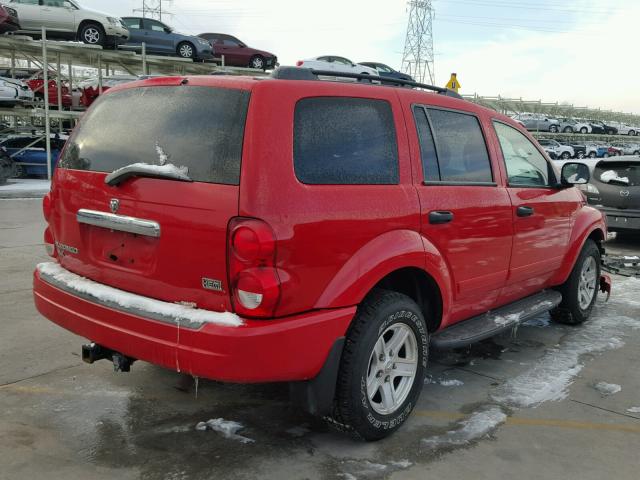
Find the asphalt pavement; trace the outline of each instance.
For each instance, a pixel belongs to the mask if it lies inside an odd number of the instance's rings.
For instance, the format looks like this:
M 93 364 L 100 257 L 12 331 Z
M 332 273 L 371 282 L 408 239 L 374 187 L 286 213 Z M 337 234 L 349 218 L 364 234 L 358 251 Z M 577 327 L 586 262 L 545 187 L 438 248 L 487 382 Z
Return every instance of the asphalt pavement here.
M 592 319 L 580 328 L 555 325 L 544 315 L 508 333 L 461 351 L 432 353 L 422 396 L 411 418 L 393 437 L 376 443 L 362 443 L 327 428 L 324 423 L 289 406 L 287 385 L 228 385 L 202 380 L 187 392 L 177 389 L 183 380 L 178 374 L 138 361 L 129 373 L 115 373 L 107 361 L 86 366 L 79 357 L 82 339 L 41 318 L 32 304 L 31 279 L 35 263 L 48 260 L 41 242 L 44 227 L 39 200 L 0 200 L 0 479 L 212 479 L 220 478 L 249 479 L 523 479 L 638 480 L 640 439 L 640 279 L 614 276 L 614 290 L 609 303 L 600 298 Z M 640 239 L 622 235 L 606 245 L 610 254 L 640 254 Z M 213 420 L 207 430 L 196 430 L 198 423 Z

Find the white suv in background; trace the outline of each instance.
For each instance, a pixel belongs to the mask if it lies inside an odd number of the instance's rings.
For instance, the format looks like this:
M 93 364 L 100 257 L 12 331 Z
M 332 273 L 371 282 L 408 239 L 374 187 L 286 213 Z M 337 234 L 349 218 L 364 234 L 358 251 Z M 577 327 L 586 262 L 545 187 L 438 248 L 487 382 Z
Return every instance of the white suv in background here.
M 84 8 L 73 0 L 11 0 L 9 5 L 17 11 L 21 27 L 20 33 L 31 35 L 39 35 L 43 26 L 47 29 L 47 38 L 58 38 L 81 41 L 87 44 L 106 46 L 115 46 L 126 43 L 129 38 L 129 31 L 119 18 Z

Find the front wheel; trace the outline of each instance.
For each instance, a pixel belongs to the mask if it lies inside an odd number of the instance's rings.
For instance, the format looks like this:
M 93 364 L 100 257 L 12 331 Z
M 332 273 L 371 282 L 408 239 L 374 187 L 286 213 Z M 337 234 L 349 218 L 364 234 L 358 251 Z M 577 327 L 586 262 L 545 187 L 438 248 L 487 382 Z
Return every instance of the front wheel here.
M 259 55 L 255 55 L 257 56 L 252 57 L 249 64 L 249 68 L 257 69 L 260 70 L 264 70 L 265 68 L 265 61 L 263 57 Z
M 377 289 L 360 306 L 347 335 L 338 376 L 333 422 L 367 441 L 382 439 L 397 430 L 414 408 L 422 390 L 427 362 L 429 339 L 425 321 L 420 308 L 411 298 L 396 292 Z
M 567 160 L 571 158 L 571 154 L 568 152 L 563 152 L 561 156 L 562 159 Z
M 578 152 L 577 157 L 579 159 L 584 159 L 585 157 L 585 153 L 583 152 Z
M 596 152 L 590 152 L 588 155 L 589 158 L 596 158 L 597 156 Z
M 584 134 L 588 133 L 588 129 L 586 127 L 582 127 L 580 130 L 580 133 Z
M 100 24 L 94 23 L 85 24 L 80 30 L 79 35 L 80 40 L 84 43 L 91 45 L 99 45 L 104 46 L 106 37 L 104 30 Z
M 573 128 L 569 126 L 568 126 L 563 129 L 563 133 L 573 133 Z
M 553 133 L 558 133 L 559 130 L 558 126 L 554 125 L 552 125 L 549 129 L 550 132 Z
M 595 242 L 589 238 L 585 244 L 567 281 L 557 289 L 562 293 L 562 301 L 559 306 L 551 311 L 551 318 L 556 322 L 571 325 L 581 324 L 589 318 L 598 295 L 601 259 L 600 252 Z
M 195 51 L 194 46 L 187 42 L 182 42 L 184 43 L 179 44 L 177 48 L 177 53 L 179 57 L 189 59 L 194 59 L 195 57 Z

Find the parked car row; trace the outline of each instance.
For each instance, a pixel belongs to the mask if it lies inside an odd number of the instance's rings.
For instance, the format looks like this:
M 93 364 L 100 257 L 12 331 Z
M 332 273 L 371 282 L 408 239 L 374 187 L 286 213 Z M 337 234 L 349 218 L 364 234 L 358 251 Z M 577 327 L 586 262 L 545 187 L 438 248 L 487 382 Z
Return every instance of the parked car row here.
M 22 178 L 32 176 L 37 176 L 42 177 L 47 175 L 47 165 L 46 138 L 44 134 L 40 134 L 34 133 L 27 135 L 13 135 L 0 137 L 0 157 L 2 158 L 3 170 L 11 172 L 10 177 Z M 52 168 L 55 169 L 58 158 L 69 136 L 62 134 L 55 133 L 50 135 L 50 143 L 52 164 Z
M 640 136 L 640 127 L 632 126 L 619 122 L 609 122 L 605 123 L 593 120 L 583 120 L 567 118 L 554 118 L 543 114 L 525 113 L 521 113 L 511 117 L 521 124 L 528 130 L 555 133 L 605 134 L 610 135 L 621 135 Z
M 97 45 L 107 48 L 122 48 L 141 52 L 144 44 L 147 52 L 151 54 L 176 56 L 188 59 L 204 61 L 224 56 L 225 66 L 247 67 L 264 70 L 277 66 L 277 56 L 269 52 L 248 47 L 245 43 L 230 35 L 219 33 L 204 33 L 197 36 L 178 33 L 170 25 L 154 19 L 138 17 L 128 17 L 120 18 L 86 8 L 74 0 L 10 0 L 8 5 L 0 5 L 0 33 L 14 32 L 39 37 L 42 27 L 47 28 L 47 38 L 79 41 L 91 45 Z
M 617 143 L 611 144 L 604 142 L 594 141 L 581 144 L 571 144 L 552 139 L 542 138 L 537 140 L 552 160 L 559 160 L 580 159 L 591 158 L 591 159 L 612 157 L 626 155 L 640 155 L 640 143 Z

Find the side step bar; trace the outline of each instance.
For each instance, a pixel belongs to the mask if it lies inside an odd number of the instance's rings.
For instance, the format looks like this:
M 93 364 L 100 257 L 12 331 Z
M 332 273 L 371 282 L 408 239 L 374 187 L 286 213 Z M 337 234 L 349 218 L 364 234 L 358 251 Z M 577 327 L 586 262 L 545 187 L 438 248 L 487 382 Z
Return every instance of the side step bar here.
M 461 348 L 493 336 L 511 328 L 527 320 L 554 308 L 562 302 L 562 296 L 559 292 L 552 290 L 546 290 L 473 318 L 456 324 L 433 335 L 431 341 L 431 347 L 438 349 L 446 349 Z

